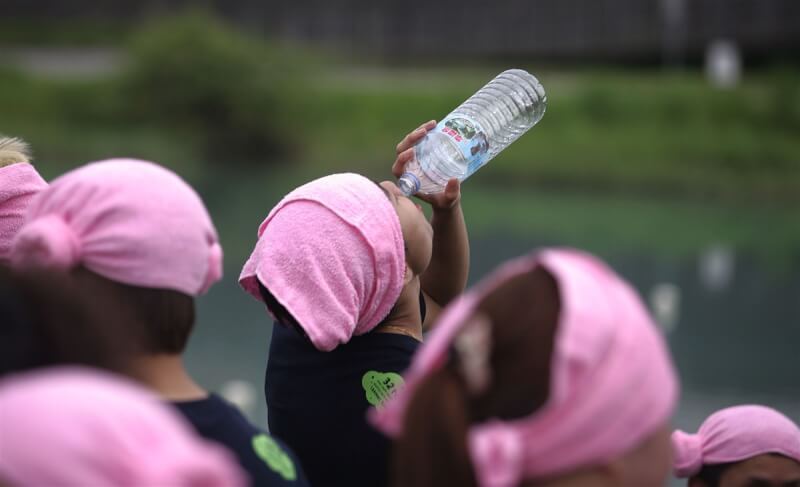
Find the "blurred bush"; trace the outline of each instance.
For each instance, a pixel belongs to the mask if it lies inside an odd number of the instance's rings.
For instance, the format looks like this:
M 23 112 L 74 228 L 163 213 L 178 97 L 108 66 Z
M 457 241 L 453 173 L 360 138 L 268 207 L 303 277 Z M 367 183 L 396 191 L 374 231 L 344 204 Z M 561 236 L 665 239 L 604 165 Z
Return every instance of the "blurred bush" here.
M 768 105 L 769 109 L 767 118 L 777 130 L 791 132 L 795 134 L 800 130 L 800 76 L 797 70 L 789 66 L 783 66 L 773 71 Z
M 125 101 L 125 111 L 136 123 L 145 123 L 184 135 L 200 145 L 210 159 L 230 161 L 269 161 L 287 157 L 293 144 L 286 118 L 294 94 L 301 92 L 302 72 L 309 67 L 306 59 L 290 59 L 290 53 L 270 47 L 262 41 L 238 32 L 202 11 L 183 15 L 159 20 L 133 36 L 130 48 L 130 62 L 121 79 L 121 91 Z
M 563 72 L 541 72 L 533 68 L 547 90 L 549 107 L 543 119 L 532 131 L 515 142 L 471 183 L 520 187 L 583 188 L 598 192 L 619 192 L 740 201 L 797 201 L 800 197 L 800 138 L 795 136 L 800 123 L 800 72 L 795 69 L 751 71 L 741 85 L 728 90 L 717 90 L 710 86 L 700 73 L 687 71 L 674 73 L 630 70 L 598 70 Z M 314 104 L 305 109 L 313 127 L 310 163 L 338 169 L 346 167 L 364 171 L 385 165 L 397 140 L 421 121 L 444 116 L 495 74 L 490 70 L 472 74 L 450 69 L 425 73 L 425 88 L 391 82 L 397 73 L 390 70 L 380 78 L 373 76 L 369 83 L 355 79 L 334 84 L 319 80 Z
M 216 182 L 219 172 L 235 163 L 247 171 L 271 163 L 291 163 L 280 168 L 317 175 L 349 169 L 382 178 L 393 160 L 396 141 L 424 120 L 443 117 L 505 66 L 418 68 L 325 63 L 325 58 L 246 34 L 201 10 L 177 16 L 158 19 L 127 36 L 123 70 L 111 77 L 91 79 L 50 79 L 0 68 L 0 131 L 28 138 L 41 164 L 54 163 L 49 176 L 85 161 L 120 155 L 153 159 L 175 168 L 189 179 Z M 543 71 L 532 65 L 526 67 L 539 76 L 548 93 L 549 109 L 539 126 L 510 147 L 470 185 L 566 188 L 587 188 L 593 191 L 690 196 L 703 200 L 800 201 L 800 71 L 794 66 L 747 71 L 741 84 L 725 91 L 712 88 L 698 70 L 673 72 L 626 69 Z M 270 178 L 281 175 L 269 166 Z

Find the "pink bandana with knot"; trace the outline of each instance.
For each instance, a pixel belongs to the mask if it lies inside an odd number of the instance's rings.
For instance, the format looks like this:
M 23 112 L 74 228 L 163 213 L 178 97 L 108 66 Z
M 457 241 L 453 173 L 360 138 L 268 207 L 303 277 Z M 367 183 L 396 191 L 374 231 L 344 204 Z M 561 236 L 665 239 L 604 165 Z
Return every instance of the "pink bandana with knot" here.
M 6 262 L 13 238 L 22 226 L 24 221 L 24 215 L 34 196 L 47 187 L 46 183 L 31 164 L 22 162 L 0 167 L 0 262 Z
M 296 189 L 283 198 L 259 227 L 256 247 L 244 266 L 239 279 L 242 288 L 257 299 L 263 301 L 258 285 L 259 281 L 295 319 L 318 350 L 329 351 L 347 342 L 354 336 L 369 332 L 387 316 L 399 297 L 403 284 L 405 257 L 403 237 L 398 215 L 383 190 L 375 182 L 356 174 L 347 173 L 327 176 L 308 183 Z
M 509 421 L 495 419 L 471 427 L 467 441 L 479 485 L 486 487 L 513 487 L 523 479 L 551 477 L 577 469 L 606 463 L 624 454 L 645 440 L 667 422 L 677 401 L 678 381 L 664 341 L 635 291 L 601 261 L 585 253 L 567 249 L 547 249 L 506 263 L 446 310 L 439 323 L 416 356 L 405 377 L 406 386 L 380 409 L 370 411 L 373 424 L 392 437 L 402 432 L 405 411 L 419 382 L 446 362 L 451 346 L 471 318 L 482 299 L 509 279 L 541 266 L 555 278 L 560 296 L 561 308 L 551 367 L 550 396 L 544 406 L 527 417 Z
M 689 434 L 682 431 L 675 431 L 672 436 L 674 455 L 674 474 L 682 478 L 691 477 L 699 473 L 705 465 L 710 465 L 742 461 L 760 455 L 770 453 L 780 454 L 800 462 L 800 428 L 788 418 L 776 410 L 764 406 L 754 405 L 743 405 L 720 410 L 707 418 L 696 434 Z
M 89 164 L 69 172 L 54 180 L 28 208 L 24 225 L 15 237 L 10 254 L 12 265 L 19 268 L 40 267 L 68 270 L 80 265 L 110 280 L 139 287 L 175 290 L 191 296 L 202 294 L 222 276 L 222 252 L 214 226 L 200 198 L 191 187 L 173 172 L 150 162 L 126 159 L 115 159 Z
M 0 381 L 0 478 L 17 487 L 63 486 L 114 486 L 239 487 L 245 485 L 245 478 L 234 458 L 225 450 L 198 437 L 184 420 L 152 394 L 134 383 L 107 373 L 69 366 L 10 376 Z
M 468 441 L 472 458 L 477 472 L 483 473 L 481 485 L 485 487 L 495 487 L 514 486 L 518 485 L 523 468 L 525 443 L 523 438 L 515 428 L 502 421 L 494 420 L 482 425 L 480 429 L 473 428 L 470 432 Z M 502 468 L 495 467 L 502 464 Z

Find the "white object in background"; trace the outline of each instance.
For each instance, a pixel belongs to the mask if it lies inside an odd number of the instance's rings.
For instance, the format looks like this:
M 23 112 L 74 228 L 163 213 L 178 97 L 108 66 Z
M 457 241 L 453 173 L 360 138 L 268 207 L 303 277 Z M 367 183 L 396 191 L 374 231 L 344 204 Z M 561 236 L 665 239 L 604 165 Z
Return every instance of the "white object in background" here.
M 671 333 L 676 329 L 680 318 L 681 298 L 681 291 L 679 287 L 670 283 L 659 283 L 652 288 L 649 295 L 649 301 L 651 310 L 655 319 L 665 333 Z
M 738 47 L 733 41 L 725 40 L 716 40 L 710 44 L 706 51 L 705 65 L 706 75 L 710 83 L 717 88 L 730 88 L 736 86 L 739 82 L 741 78 L 742 64 L 740 53 Z
M 730 285 L 734 278 L 735 268 L 735 255 L 732 248 L 723 244 L 716 244 L 707 248 L 700 257 L 699 264 L 699 279 L 706 289 L 717 292 L 724 290 Z
M 220 390 L 220 394 L 228 401 L 234 405 L 247 416 L 252 418 L 254 413 L 254 408 L 256 404 L 256 394 L 254 386 L 250 382 L 238 379 L 234 379 L 223 384 Z

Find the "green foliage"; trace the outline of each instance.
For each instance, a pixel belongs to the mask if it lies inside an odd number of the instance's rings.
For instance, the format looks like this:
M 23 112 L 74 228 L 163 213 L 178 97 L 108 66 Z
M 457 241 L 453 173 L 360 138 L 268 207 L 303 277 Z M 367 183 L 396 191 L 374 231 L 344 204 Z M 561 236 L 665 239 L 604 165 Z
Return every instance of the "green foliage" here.
M 130 48 L 130 64 L 122 78 L 122 89 L 130 115 L 139 123 L 145 123 L 190 136 L 201 145 L 212 159 L 238 160 L 267 160 L 286 155 L 291 144 L 285 120 L 292 95 L 298 91 L 299 70 L 286 53 L 268 47 L 264 42 L 241 34 L 207 14 L 196 12 L 158 21 L 135 35 Z
M 740 86 L 730 90 L 715 90 L 696 73 L 612 72 L 537 73 L 548 93 L 549 107 L 540 124 L 507 149 L 475 178 L 485 183 L 500 185 L 572 187 L 632 193 L 661 193 L 740 200 L 798 200 L 800 196 L 800 139 L 795 135 L 800 122 L 800 77 L 796 70 L 750 74 Z M 314 104 L 306 109 L 314 123 L 311 163 L 335 169 L 346 167 L 379 172 L 391 161 L 394 144 L 421 121 L 444 116 L 492 76 L 492 72 L 464 77 L 443 69 L 438 79 L 426 74 L 426 89 L 392 81 L 400 76 L 391 71 L 367 84 L 355 78 L 350 82 L 328 83 L 319 80 Z
M 297 131 L 291 115 L 305 89 L 305 81 L 319 60 L 293 47 L 277 49 L 263 40 L 244 35 L 211 15 L 197 11 L 172 17 L 161 17 L 127 39 L 123 53 L 126 62 L 122 71 L 111 77 L 95 79 L 46 79 L 0 68 L 0 131 L 22 135 L 31 142 L 45 172 L 57 173 L 67 167 L 104 157 L 125 155 L 154 159 L 180 170 L 186 175 L 202 177 L 210 164 L 263 163 L 292 160 L 300 141 L 293 136 Z
M 51 80 L 0 69 L 0 131 L 25 137 L 33 144 L 38 161 L 53 162 L 54 171 L 86 161 L 114 155 L 134 155 L 155 159 L 197 178 L 213 177 L 210 168 L 238 163 L 244 171 L 267 162 L 292 163 L 292 169 L 315 175 L 350 169 L 383 178 L 393 160 L 395 143 L 424 120 L 441 118 L 503 68 L 493 67 L 418 69 L 337 65 L 334 69 L 308 54 L 246 35 L 204 12 L 193 12 L 175 17 L 162 18 L 129 36 L 123 71 L 110 78 L 83 80 Z M 746 73 L 742 84 L 730 90 L 714 90 L 699 73 L 628 70 L 549 72 L 525 66 L 538 75 L 548 93 L 549 107 L 540 124 L 505 151 L 469 183 L 508 187 L 587 188 L 596 192 L 653 193 L 741 201 L 800 201 L 800 73 L 793 67 Z
M 795 69 L 785 66 L 772 71 L 770 78 L 770 89 L 768 95 L 766 118 L 776 130 L 796 133 L 800 128 L 800 77 Z

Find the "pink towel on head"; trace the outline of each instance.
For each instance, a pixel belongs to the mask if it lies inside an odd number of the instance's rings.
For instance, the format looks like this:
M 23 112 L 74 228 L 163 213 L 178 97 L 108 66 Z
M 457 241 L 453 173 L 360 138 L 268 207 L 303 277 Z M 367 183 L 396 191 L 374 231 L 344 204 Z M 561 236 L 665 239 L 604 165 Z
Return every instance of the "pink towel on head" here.
M 31 164 L 25 163 L 16 163 L 11 165 L 0 168 L 0 262 L 6 262 L 13 239 L 23 224 L 25 213 L 34 196 L 48 186 Z
M 788 418 L 776 410 L 764 406 L 754 405 L 743 405 L 720 410 L 705 420 L 696 434 L 689 434 L 679 430 L 674 432 L 672 438 L 674 454 L 674 472 L 677 477 L 685 478 L 698 474 L 704 465 L 710 465 L 742 461 L 762 454 L 773 453 L 781 454 L 800 462 L 800 428 Z
M 150 393 L 131 382 L 106 373 L 78 368 L 57 368 L 11 376 L 0 382 L 0 479 L 17 487 L 156 486 L 185 487 L 235 487 L 245 485 L 245 480 L 234 458 L 226 451 L 197 437 L 185 421 Z
M 256 247 L 243 268 L 239 280 L 241 286 L 258 300 L 263 300 L 258 288 L 259 280 L 296 320 L 318 350 L 329 351 L 350 340 L 353 336 L 369 332 L 387 316 L 400 296 L 405 268 L 405 258 L 402 232 L 396 211 L 384 192 L 376 183 L 360 175 L 347 173 L 327 176 L 308 183 L 294 190 L 281 200 L 259 227 Z
M 150 162 L 126 159 L 115 159 L 89 164 L 69 172 L 54 180 L 29 208 L 25 224 L 15 238 L 10 255 L 12 264 L 17 267 L 53 267 L 66 270 L 80 265 L 108 279 L 130 285 L 149 288 L 175 290 L 194 296 L 203 293 L 222 276 L 222 252 L 214 226 L 200 198 L 191 187 L 173 172 Z
M 406 408 L 420 380 L 446 362 L 452 343 L 483 297 L 511 278 L 541 266 L 555 277 L 562 303 L 551 367 L 551 392 L 546 404 L 528 417 L 512 421 L 493 420 L 471 427 L 468 443 L 479 486 L 512 487 L 524 479 L 550 477 L 580 468 L 603 464 L 629 451 L 667 422 L 677 401 L 678 381 L 663 339 L 634 290 L 601 261 L 585 253 L 563 249 L 548 249 L 512 261 L 502 266 L 446 310 L 439 323 L 416 356 L 405 377 L 406 386 L 384 405 L 383 409 L 370 411 L 372 422 L 385 433 L 396 436 L 401 433 Z

